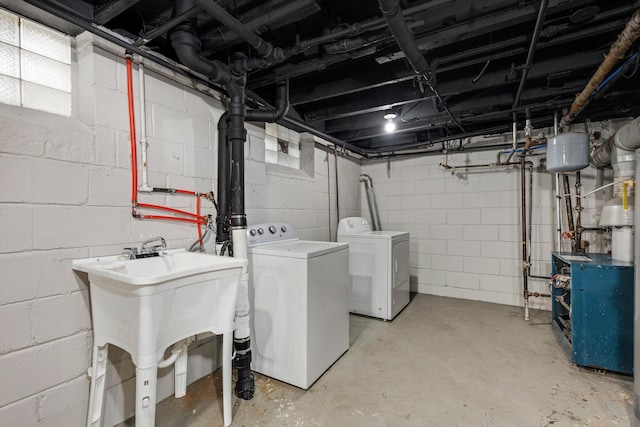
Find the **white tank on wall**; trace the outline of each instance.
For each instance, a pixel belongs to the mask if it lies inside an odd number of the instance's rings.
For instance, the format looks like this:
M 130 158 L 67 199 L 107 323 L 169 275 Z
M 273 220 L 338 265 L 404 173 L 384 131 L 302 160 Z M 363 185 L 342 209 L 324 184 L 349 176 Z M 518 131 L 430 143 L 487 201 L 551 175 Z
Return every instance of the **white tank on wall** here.
M 547 170 L 560 173 L 577 171 L 586 168 L 589 164 L 589 139 L 588 134 L 575 132 L 566 132 L 550 138 L 547 143 Z

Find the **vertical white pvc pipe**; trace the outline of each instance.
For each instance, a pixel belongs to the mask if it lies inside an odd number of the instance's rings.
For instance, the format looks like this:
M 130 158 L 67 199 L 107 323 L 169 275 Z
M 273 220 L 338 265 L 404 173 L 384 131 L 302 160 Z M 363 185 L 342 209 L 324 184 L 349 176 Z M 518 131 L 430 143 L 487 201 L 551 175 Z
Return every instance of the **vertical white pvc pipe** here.
M 147 149 L 148 147 L 146 127 L 146 113 L 145 80 L 144 66 L 141 61 L 138 65 L 139 86 L 140 100 L 139 104 L 140 106 L 140 120 L 139 120 L 141 128 L 140 137 L 142 168 L 142 183 L 138 191 L 150 192 L 154 189 L 148 185 Z
M 234 330 L 236 339 L 242 339 L 250 337 L 250 309 L 248 289 L 248 267 L 243 267 L 241 278 L 238 291 L 238 297 L 236 306 L 236 310 Z M 245 227 L 232 229 L 233 253 L 235 258 L 247 259 L 247 240 Z

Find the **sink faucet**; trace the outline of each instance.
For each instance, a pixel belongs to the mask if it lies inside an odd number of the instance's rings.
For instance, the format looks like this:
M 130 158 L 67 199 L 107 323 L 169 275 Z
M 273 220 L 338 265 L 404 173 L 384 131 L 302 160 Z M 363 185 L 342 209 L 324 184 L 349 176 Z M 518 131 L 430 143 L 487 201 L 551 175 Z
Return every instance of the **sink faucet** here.
M 124 247 L 125 252 L 124 255 L 130 260 L 136 259 L 138 254 L 138 251 L 136 247 L 126 247 L 125 249 Z
M 167 247 L 166 241 L 163 237 L 159 236 L 144 241 L 141 246 L 141 254 L 145 254 L 157 252 L 159 248 L 160 249 L 166 249 Z M 147 246 L 153 243 L 158 243 L 149 247 Z

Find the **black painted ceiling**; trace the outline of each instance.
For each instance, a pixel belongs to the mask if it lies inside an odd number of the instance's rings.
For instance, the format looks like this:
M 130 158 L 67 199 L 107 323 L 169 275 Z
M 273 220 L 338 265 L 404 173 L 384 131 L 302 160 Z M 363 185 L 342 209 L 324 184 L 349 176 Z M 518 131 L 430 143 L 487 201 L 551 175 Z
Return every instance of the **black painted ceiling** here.
M 283 62 L 250 72 L 247 88 L 264 99 L 273 100 L 275 82 L 288 78 L 290 82 L 291 116 L 341 140 L 362 148 L 387 153 L 432 146 L 440 141 L 510 131 L 514 109 L 522 129 L 526 107 L 531 111 L 535 127 L 551 126 L 554 112 L 561 113 L 585 85 L 629 19 L 640 6 L 640 1 L 620 0 L 549 0 L 533 61 L 518 106 L 514 104 L 541 2 L 522 0 L 452 0 L 431 8 L 428 1 L 400 1 L 410 28 L 431 69 L 431 80 L 444 102 L 438 101 L 423 79 L 416 77 L 388 29 L 376 0 L 219 0 L 219 4 L 275 47 L 296 48 L 300 52 Z M 174 0 L 30 0 L 26 2 L 0 1 L 3 6 L 71 34 L 81 32 L 78 27 L 44 13 L 37 7 L 43 4 L 65 11 L 87 22 L 103 26 L 135 41 L 173 18 Z M 640 76 L 636 54 L 597 94 L 575 122 L 640 115 Z M 256 56 L 250 47 L 203 11 L 196 15 L 203 56 L 228 62 L 239 54 Z M 166 32 L 145 44 L 150 49 L 177 61 Z M 350 28 L 352 33 L 336 40 L 308 47 L 305 41 Z M 395 112 L 398 129 L 394 134 L 385 134 L 383 115 Z M 638 49 L 637 42 L 613 70 L 623 65 Z M 358 23 L 363 23 L 367 29 L 355 34 Z M 446 106 L 459 124 L 446 113 Z

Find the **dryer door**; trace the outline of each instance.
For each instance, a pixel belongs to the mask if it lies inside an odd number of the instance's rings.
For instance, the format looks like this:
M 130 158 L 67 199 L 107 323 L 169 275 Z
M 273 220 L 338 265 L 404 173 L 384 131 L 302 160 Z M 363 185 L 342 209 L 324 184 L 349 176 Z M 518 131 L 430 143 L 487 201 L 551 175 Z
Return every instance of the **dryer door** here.
M 402 286 L 405 282 L 409 280 L 409 241 L 403 241 L 394 244 L 392 252 L 393 260 L 393 289 Z
M 409 261 L 409 241 L 405 240 L 394 244 L 392 248 L 392 285 L 390 303 L 390 319 L 392 319 L 409 303 L 410 299 Z

